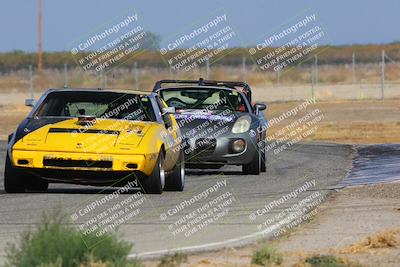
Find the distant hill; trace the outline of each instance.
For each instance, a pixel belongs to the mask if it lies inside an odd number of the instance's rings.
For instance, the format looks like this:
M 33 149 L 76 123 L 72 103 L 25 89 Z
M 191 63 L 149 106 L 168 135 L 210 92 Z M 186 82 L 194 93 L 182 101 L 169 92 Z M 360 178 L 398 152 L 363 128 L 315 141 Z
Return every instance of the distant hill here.
M 356 63 L 375 63 L 380 62 L 382 49 L 384 49 L 387 55 L 395 61 L 400 62 L 400 42 L 381 45 L 359 45 L 337 46 L 323 46 L 317 49 L 319 64 L 342 64 L 351 63 L 352 59 L 352 54 L 355 53 Z M 21 51 L 12 51 L 14 52 L 0 53 L 0 72 L 6 72 L 26 68 L 30 65 L 37 65 L 37 53 L 28 53 Z M 142 51 L 142 52 L 126 61 L 120 66 L 131 68 L 135 61 L 142 67 L 146 66 L 157 67 L 166 67 L 166 62 L 158 51 Z M 45 68 L 52 68 L 59 69 L 63 68 L 65 63 L 71 67 L 78 66 L 69 50 L 64 52 L 43 52 L 43 59 Z M 213 64 L 220 65 L 227 65 L 236 66 L 242 64 L 242 59 L 244 55 L 248 63 L 252 62 L 247 48 L 233 48 L 228 51 L 227 55 Z M 302 63 L 304 64 L 310 64 L 311 61 Z M 179 51 L 174 52 L 178 53 Z

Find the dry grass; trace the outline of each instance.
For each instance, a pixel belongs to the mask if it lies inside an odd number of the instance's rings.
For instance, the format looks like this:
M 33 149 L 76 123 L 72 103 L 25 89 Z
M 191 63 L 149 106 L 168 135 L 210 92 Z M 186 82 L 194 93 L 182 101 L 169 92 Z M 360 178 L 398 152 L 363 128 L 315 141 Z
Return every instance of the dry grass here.
M 333 249 L 333 251 L 338 253 L 345 254 L 353 254 L 357 253 L 364 252 L 370 249 L 392 248 L 396 248 L 399 244 L 399 237 L 400 231 L 395 229 L 388 229 L 369 236 L 360 242 L 352 245 L 348 247 L 340 249 Z
M 321 123 L 317 131 L 313 137 L 307 138 L 307 140 L 316 140 L 350 144 L 357 143 L 400 143 L 400 122 L 387 122 L 383 123 L 369 122 L 356 122 L 358 121 L 352 123 L 335 125 L 331 123 Z
M 299 66 L 290 68 L 279 74 L 279 82 L 277 73 L 273 71 L 261 71 L 257 65 L 252 64 L 247 66 L 246 74 L 243 73 L 241 66 L 231 66 L 211 65 L 211 69 L 209 78 L 219 80 L 245 80 L 254 87 L 264 87 L 278 84 L 283 85 L 300 85 L 309 84 L 311 79 L 309 66 Z M 98 73 L 94 71 L 84 71 L 79 68 L 68 69 L 68 86 L 73 87 L 102 87 L 105 85 L 111 88 L 135 88 L 136 83 L 134 70 L 131 68 L 115 68 L 103 73 L 103 77 Z M 166 68 L 145 67 L 147 68 L 138 68 L 138 88 L 142 90 L 151 90 L 156 80 L 169 78 L 180 79 L 197 79 L 200 77 L 206 77 L 206 69 L 202 67 L 187 72 L 185 71 L 173 72 Z M 353 78 L 351 68 L 348 64 L 339 64 L 335 65 L 319 65 L 318 78 L 318 84 L 349 84 L 353 83 Z M 24 91 L 28 89 L 29 85 L 29 74 L 27 69 L 0 74 L 0 91 Z M 64 71 L 57 69 L 47 69 L 40 73 L 34 72 L 33 81 L 34 87 L 39 91 L 47 88 L 64 86 Z M 356 64 L 355 83 L 361 83 L 368 84 L 380 82 L 380 63 L 370 64 Z M 400 67 L 391 63 L 387 63 L 385 73 L 385 80 L 390 83 L 400 82 L 400 77 L 399 73 Z
M 278 124 L 274 125 L 268 129 L 270 137 L 285 126 L 290 124 L 312 110 L 319 109 L 324 116 L 322 120 L 316 124 L 317 128 L 315 133 L 302 140 L 311 141 L 321 141 L 352 144 L 357 143 L 373 144 L 376 143 L 400 143 L 400 100 L 398 99 L 380 101 L 376 100 L 350 101 L 318 102 L 308 107 L 306 112 L 303 112 L 294 117 L 290 117 Z M 283 113 L 299 105 L 302 102 L 282 102 L 280 103 L 272 103 L 269 105 L 266 113 L 268 118 L 278 117 Z

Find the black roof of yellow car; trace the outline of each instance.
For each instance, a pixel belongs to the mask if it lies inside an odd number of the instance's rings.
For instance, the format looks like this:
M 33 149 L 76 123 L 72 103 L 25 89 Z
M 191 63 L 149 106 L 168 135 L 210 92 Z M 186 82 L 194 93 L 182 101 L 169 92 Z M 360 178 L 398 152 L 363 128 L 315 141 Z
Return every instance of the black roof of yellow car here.
M 77 91 L 81 91 L 100 92 L 114 92 L 131 94 L 146 95 L 150 95 L 154 92 L 150 91 L 145 91 L 129 89 L 106 88 L 105 88 L 50 88 L 52 89 L 48 89 L 47 92 L 58 91 L 72 91 L 70 92 Z

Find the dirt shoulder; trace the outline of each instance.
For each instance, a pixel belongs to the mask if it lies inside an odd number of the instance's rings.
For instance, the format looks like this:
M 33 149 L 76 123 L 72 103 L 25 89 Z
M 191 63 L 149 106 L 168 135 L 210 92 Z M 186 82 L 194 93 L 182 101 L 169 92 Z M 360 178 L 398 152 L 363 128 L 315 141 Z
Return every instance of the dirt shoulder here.
M 301 226 L 290 235 L 272 243 L 285 255 L 286 262 L 285 266 L 289 266 L 307 255 L 318 254 L 331 254 L 358 263 L 362 266 L 397 266 L 400 261 L 400 183 L 350 187 L 342 190 L 331 196 L 329 200 L 321 205 L 319 214 L 310 222 Z M 389 247 L 392 241 L 396 247 Z
M 307 223 L 302 224 L 286 235 L 276 240 L 266 241 L 262 243 L 276 248 L 283 257 L 283 263 L 279 266 L 294 266 L 306 258 L 315 255 L 333 255 L 341 259 L 364 266 L 397 266 L 400 261 L 400 183 L 385 184 L 351 187 L 340 190 L 329 197 L 318 209 L 318 213 Z M 257 266 L 250 264 L 253 252 L 262 245 L 261 243 L 236 249 L 229 249 L 221 251 L 189 255 L 187 262 L 180 266 Z M 157 266 L 158 262 L 154 261 L 147 261 L 145 266 Z
M 308 107 L 306 113 L 318 108 L 323 115 L 323 119 L 315 125 L 317 130 L 311 135 L 306 138 L 306 140 L 332 142 L 346 144 L 366 144 L 389 143 L 400 143 L 400 119 L 400 99 L 390 99 L 386 100 L 366 100 L 338 101 L 322 102 L 318 101 Z M 266 113 L 268 119 L 278 117 L 283 113 L 301 104 L 303 102 L 275 102 L 269 104 Z M 301 112 L 299 115 L 290 117 L 268 129 L 268 135 L 272 136 L 281 129 L 286 126 L 299 119 L 299 117 L 304 116 L 305 112 Z

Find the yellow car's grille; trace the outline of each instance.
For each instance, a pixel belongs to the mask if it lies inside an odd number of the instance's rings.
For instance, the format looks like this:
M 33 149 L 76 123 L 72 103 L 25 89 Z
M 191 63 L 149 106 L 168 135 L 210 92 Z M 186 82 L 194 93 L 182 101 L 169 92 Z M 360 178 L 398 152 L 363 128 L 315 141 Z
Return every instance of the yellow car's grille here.
M 120 131 L 114 130 L 104 130 L 88 129 L 84 129 L 66 128 L 50 128 L 49 131 L 49 133 L 78 133 L 97 134 L 104 134 L 119 135 L 120 133 Z
M 112 168 L 112 161 L 102 160 L 97 161 L 91 160 L 82 160 L 60 159 L 43 159 L 43 165 L 49 167 L 53 167 L 74 168 L 101 168 L 108 169 Z

